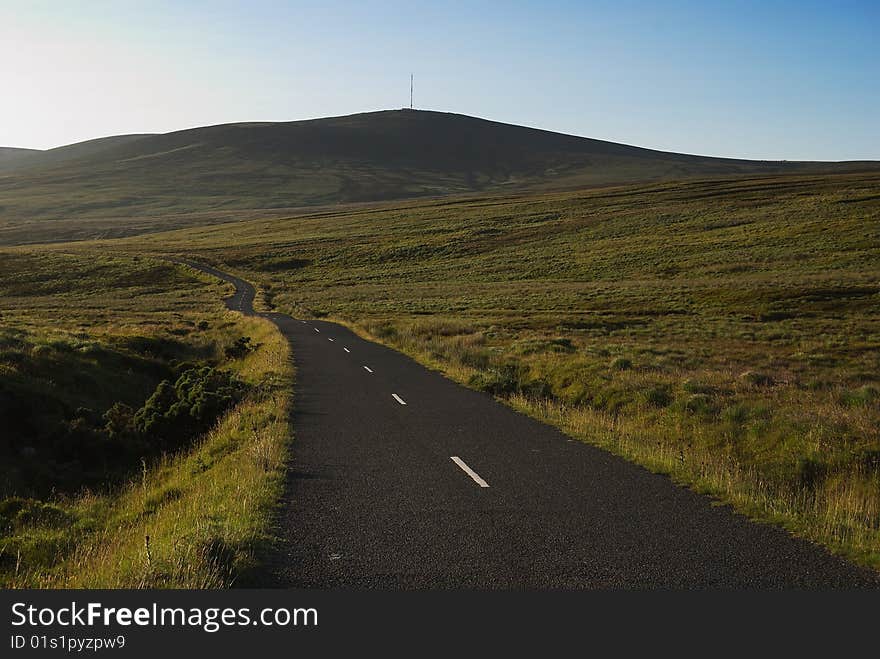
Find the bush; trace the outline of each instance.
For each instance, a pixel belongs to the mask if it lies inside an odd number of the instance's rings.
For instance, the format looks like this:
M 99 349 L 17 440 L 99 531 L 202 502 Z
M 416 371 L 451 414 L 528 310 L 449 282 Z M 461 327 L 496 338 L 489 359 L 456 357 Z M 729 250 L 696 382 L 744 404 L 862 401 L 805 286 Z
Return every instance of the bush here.
M 800 486 L 811 490 L 816 488 L 828 475 L 829 469 L 826 463 L 814 458 L 806 457 L 799 460 L 797 468 L 797 472 Z
M 662 408 L 670 405 L 673 399 L 671 392 L 667 386 L 658 385 L 652 387 L 643 393 L 645 402 L 654 407 Z
M 740 381 L 750 386 L 759 387 L 766 387 L 773 386 L 775 383 L 774 379 L 769 375 L 753 371 L 746 371 L 739 376 Z
M 244 337 L 237 339 L 231 346 L 225 347 L 225 355 L 227 359 L 239 359 L 243 358 L 258 347 L 252 343 L 251 337 Z
M 520 384 L 520 393 L 532 399 L 546 399 L 554 397 L 552 387 L 549 382 L 542 378 L 538 378 Z
M 692 394 L 685 402 L 685 410 L 694 414 L 706 414 L 712 412 L 712 400 L 707 394 Z
M 384 323 L 377 326 L 371 330 L 372 334 L 381 339 L 390 339 L 395 338 L 398 334 L 397 330 L 391 323 Z
M 521 387 L 520 382 L 521 372 L 521 368 L 513 364 L 505 364 L 499 367 L 480 372 L 471 377 L 469 385 L 480 390 L 499 396 L 510 395 L 519 392 Z
M 751 415 L 751 410 L 746 404 L 738 403 L 724 409 L 723 414 L 723 420 L 732 426 L 737 427 L 743 426 L 749 419 Z
M 875 387 L 870 385 L 866 385 L 855 390 L 846 392 L 842 394 L 840 399 L 842 404 L 851 407 L 862 407 L 867 406 L 876 401 L 880 400 L 880 391 Z
M 121 402 L 117 402 L 103 415 L 104 429 L 111 441 L 123 440 L 131 437 L 134 432 L 134 410 L 129 406 Z
M 28 499 L 20 497 L 10 497 L 0 501 L 0 532 L 8 532 L 22 527 L 33 526 L 56 527 L 70 524 L 72 519 L 70 514 L 58 506 L 33 499 Z
M 551 349 L 555 352 L 561 352 L 568 353 L 573 352 L 575 348 L 571 340 L 567 338 L 557 338 L 550 341 Z
M 528 379 L 528 368 L 514 364 L 505 364 L 499 367 L 480 372 L 471 377 L 469 381 L 470 386 L 496 396 L 508 396 L 514 394 L 521 394 L 535 399 L 542 398 L 551 398 L 553 393 L 551 384 L 543 378 Z
M 221 414 L 239 400 L 243 391 L 243 385 L 229 373 L 208 367 L 190 369 L 184 372 L 173 385 L 167 380 L 161 382 L 142 408 L 135 413 L 132 420 L 135 432 L 164 449 L 176 449 L 188 439 L 207 430 Z
M 710 385 L 707 385 L 691 379 L 686 379 L 682 385 L 684 391 L 690 394 L 703 394 L 710 395 L 715 393 L 716 389 Z
M 610 363 L 609 367 L 613 370 L 619 371 L 623 371 L 632 369 L 633 365 L 630 359 L 623 357 L 617 357 Z

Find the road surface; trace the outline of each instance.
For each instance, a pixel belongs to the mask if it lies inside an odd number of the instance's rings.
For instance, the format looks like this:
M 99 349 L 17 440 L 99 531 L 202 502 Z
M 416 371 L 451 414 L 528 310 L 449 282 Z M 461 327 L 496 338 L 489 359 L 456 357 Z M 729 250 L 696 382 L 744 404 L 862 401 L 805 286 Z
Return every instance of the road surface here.
M 293 454 L 280 523 L 285 546 L 270 567 L 279 585 L 291 587 L 381 589 L 810 588 L 878 587 L 877 574 L 854 566 L 776 527 L 753 523 L 735 512 L 609 453 L 571 439 L 555 429 L 513 411 L 487 395 L 464 388 L 395 351 L 362 339 L 338 324 L 260 313 L 275 323 L 291 343 L 296 369 Z M 206 266 L 196 266 L 237 286 L 227 306 L 251 315 L 254 290 L 247 282 Z

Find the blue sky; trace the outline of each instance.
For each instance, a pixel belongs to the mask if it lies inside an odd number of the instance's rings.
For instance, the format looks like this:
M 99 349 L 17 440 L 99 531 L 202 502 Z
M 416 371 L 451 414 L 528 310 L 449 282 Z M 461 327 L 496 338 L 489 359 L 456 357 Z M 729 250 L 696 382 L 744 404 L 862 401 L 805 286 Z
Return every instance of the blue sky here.
M 251 120 L 291 120 L 407 106 L 410 71 L 416 74 L 415 105 L 666 150 L 727 156 L 778 159 L 880 159 L 880 2 L 703 1 L 699 2 L 441 2 L 289 2 L 267 1 L 172 2 L 0 0 L 0 145 L 44 148 L 110 134 L 168 131 L 207 124 Z

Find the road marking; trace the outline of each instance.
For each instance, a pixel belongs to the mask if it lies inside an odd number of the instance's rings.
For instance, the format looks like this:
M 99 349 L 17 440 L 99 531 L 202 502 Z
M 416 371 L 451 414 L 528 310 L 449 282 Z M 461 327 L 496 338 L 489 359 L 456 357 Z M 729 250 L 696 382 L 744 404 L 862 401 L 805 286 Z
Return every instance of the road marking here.
M 351 351 L 346 347 L 344 347 L 344 349 L 346 353 L 350 353 Z
M 314 328 L 316 332 L 320 333 L 319 332 L 321 331 L 317 328 Z
M 488 483 L 484 480 L 475 472 L 462 460 L 456 456 L 452 456 L 451 460 L 461 468 L 466 473 L 482 488 L 487 488 L 489 487 Z
M 332 338 L 328 338 L 328 341 L 333 342 L 334 342 L 334 339 Z
M 372 373 L 373 373 L 372 369 L 366 366 L 363 366 L 363 367 L 367 372 Z
M 395 393 L 391 394 L 395 400 L 402 405 L 406 405 L 407 403 L 399 396 Z

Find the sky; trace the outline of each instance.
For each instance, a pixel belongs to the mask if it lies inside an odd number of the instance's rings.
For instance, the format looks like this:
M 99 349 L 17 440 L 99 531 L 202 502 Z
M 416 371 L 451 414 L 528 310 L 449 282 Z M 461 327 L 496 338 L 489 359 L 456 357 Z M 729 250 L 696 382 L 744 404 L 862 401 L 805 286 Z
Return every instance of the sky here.
M 47 148 L 107 135 L 170 131 L 205 125 L 242 121 L 286 121 L 409 106 L 409 73 L 415 73 L 415 107 L 466 114 L 500 121 L 665 150 L 732 157 L 823 160 L 880 159 L 880 1 L 615 1 L 399 2 L 168 1 L 0 0 L 0 146 Z

